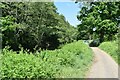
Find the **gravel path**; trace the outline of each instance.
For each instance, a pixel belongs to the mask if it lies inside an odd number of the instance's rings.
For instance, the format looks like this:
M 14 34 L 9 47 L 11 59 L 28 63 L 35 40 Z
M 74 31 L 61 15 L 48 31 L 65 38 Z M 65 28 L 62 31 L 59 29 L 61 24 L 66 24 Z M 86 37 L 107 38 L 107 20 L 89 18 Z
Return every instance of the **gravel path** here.
M 118 66 L 116 62 L 106 53 L 100 49 L 96 47 L 91 47 L 95 55 L 95 59 L 92 67 L 91 68 L 91 69 L 88 75 L 88 78 L 118 78 Z

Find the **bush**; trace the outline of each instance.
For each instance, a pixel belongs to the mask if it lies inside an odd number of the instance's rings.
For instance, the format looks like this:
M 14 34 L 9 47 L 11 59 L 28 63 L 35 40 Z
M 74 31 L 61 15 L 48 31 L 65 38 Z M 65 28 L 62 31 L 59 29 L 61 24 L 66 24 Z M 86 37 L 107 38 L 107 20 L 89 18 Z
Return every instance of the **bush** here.
M 100 43 L 101 42 L 97 39 L 95 40 L 94 40 L 88 45 L 91 47 L 98 47 Z
M 75 43 L 68 44 L 62 47 L 62 49 L 64 53 L 64 55 L 61 54 L 62 57 L 61 57 L 64 61 L 61 63 L 67 63 L 68 66 L 63 67 L 61 72 L 59 76 L 66 78 L 66 77 L 68 78 L 72 77 L 71 78 L 75 77 L 80 78 L 82 78 L 86 76 L 86 73 L 91 65 L 93 57 L 92 50 L 87 46 L 89 45 L 84 44 L 83 41 L 79 41 L 77 42 L 73 42 Z
M 85 77 L 86 72 L 91 64 L 92 62 L 93 55 L 91 54 L 92 52 L 92 50 L 85 44 L 81 41 L 77 41 L 79 42 L 73 42 L 75 43 L 68 44 L 64 46 L 60 49 L 52 50 L 46 50 L 41 52 L 37 51 L 36 51 L 33 56 L 33 53 L 29 53 L 29 55 L 26 51 L 20 50 L 17 55 L 17 52 L 10 50 L 9 50 L 5 48 L 3 49 L 2 62 L 2 67 L 0 69 L 2 74 L 2 78 L 51 78 L 60 77 L 58 78 L 64 77 L 68 77 L 66 78 L 73 77 Z
M 3 79 L 4 78 L 8 77 L 17 78 L 26 78 L 24 77 L 29 78 L 37 78 L 35 77 L 45 78 L 52 77 L 54 73 L 52 72 L 56 72 L 54 70 L 56 69 L 52 68 L 51 69 L 52 64 L 49 64 L 41 60 L 40 59 L 40 58 L 33 55 L 34 54 L 29 54 L 25 52 L 21 51 L 20 50 L 19 54 L 16 54 L 16 52 L 6 50 L 5 48 L 3 51 L 4 54 L 2 58 L 3 61 L 1 70 L 2 74 Z
M 110 56 L 114 57 L 112 58 L 116 60 L 115 61 L 119 64 L 120 64 L 119 60 L 117 59 L 119 59 L 118 56 L 120 56 L 119 54 L 118 47 L 118 42 L 116 41 L 114 41 L 110 42 L 104 42 L 98 47 L 105 51 L 109 54 L 110 54 Z

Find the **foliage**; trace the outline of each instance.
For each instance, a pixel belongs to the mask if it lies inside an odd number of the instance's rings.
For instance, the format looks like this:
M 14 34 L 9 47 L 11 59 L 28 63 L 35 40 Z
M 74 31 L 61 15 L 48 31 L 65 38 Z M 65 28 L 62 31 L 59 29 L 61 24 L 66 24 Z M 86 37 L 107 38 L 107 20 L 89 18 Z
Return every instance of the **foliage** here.
M 117 33 L 118 33 L 118 25 L 120 21 L 119 19 L 120 13 L 120 8 L 119 10 L 120 5 L 119 2 L 92 2 L 88 3 L 89 5 L 90 6 L 86 6 L 84 5 L 80 11 L 78 16 L 77 17 L 80 22 L 81 20 L 81 24 L 78 25 L 78 29 L 79 33 L 78 35 L 78 39 L 92 39 L 96 38 L 95 39 L 99 38 L 100 40 L 100 42 L 102 42 L 106 40 L 113 40 L 113 36 Z
M 66 77 L 69 78 L 67 77 L 72 78 L 74 77 L 79 78 L 84 78 L 86 76 L 86 72 L 87 72 L 92 63 L 93 58 L 93 54 L 92 53 L 91 55 L 92 51 L 89 47 L 88 49 L 88 45 L 84 44 L 83 41 L 79 41 L 77 42 L 73 42 L 75 43 L 68 44 L 62 47 L 62 50 L 65 52 L 64 55 L 60 55 L 63 56 L 64 62 L 63 60 L 64 64 L 68 63 L 71 67 L 67 66 L 69 67 L 63 67 L 63 68 L 60 75 L 58 75 L 64 78 Z
M 47 63 L 40 60 L 40 59 L 32 54 L 28 54 L 28 53 L 22 51 L 22 50 L 18 53 L 20 54 L 16 54 L 16 52 L 6 50 L 5 48 L 3 51 L 4 56 L 3 54 L 2 60 L 3 58 L 2 70 L 2 72 L 1 70 L 3 76 L 1 77 L 5 78 L 6 77 L 15 78 L 19 77 L 20 78 L 26 78 L 24 77 L 29 78 L 33 77 L 36 78 L 38 77 L 43 78 L 48 78 L 52 76 L 53 76 L 54 73 L 51 72 L 55 72 L 54 65 L 52 70 L 50 67 L 51 67 L 51 64 L 45 64 Z M 45 67 L 46 66 L 48 67 Z
M 59 33 L 58 31 L 59 35 L 60 38 L 59 39 L 60 43 L 65 44 L 63 43 L 74 42 L 72 41 L 76 40 L 77 34 L 76 36 L 77 32 L 77 29 L 75 27 L 71 26 L 70 25 L 65 19 L 66 18 L 62 15 L 60 15 L 58 16 L 59 20 L 59 25 L 60 25 L 59 29 Z
M 113 41 L 111 42 L 103 42 L 99 47 L 103 50 L 105 51 L 113 57 L 118 64 L 120 64 L 118 56 L 119 58 L 120 55 L 118 49 L 118 41 Z
M 62 16 L 57 13 L 57 9 L 53 3 L 54 2 L 48 3 L 50 2 L 35 2 L 31 3 L 27 2 L 18 2 L 20 3 L 14 2 L 2 2 L 0 3 L 0 7 L 2 10 L 2 16 L 0 19 L 0 20 L 2 23 L 2 31 L 3 43 L 2 41 L 3 48 L 9 45 L 11 48 L 12 49 L 16 51 L 20 50 L 20 46 L 24 48 L 25 49 L 30 49 L 28 50 L 33 51 L 36 49 L 38 50 L 39 48 L 44 49 L 48 49 L 52 50 L 58 48 L 59 46 L 60 45 L 66 43 L 73 42 L 76 38 L 75 33 L 76 35 L 76 28 L 75 28 L 68 23 L 65 19 L 63 15 Z
M 85 77 L 86 71 L 88 71 L 88 69 L 92 62 L 93 58 L 92 50 L 85 44 L 81 41 L 77 41 L 79 42 L 74 42 L 70 44 L 68 44 L 64 46 L 60 49 L 52 50 L 54 51 L 46 50 L 41 52 L 37 51 L 36 51 L 33 56 L 33 53 L 28 53 L 22 49 L 20 50 L 22 51 L 17 52 L 10 50 L 9 50 L 6 48 L 3 49 L 2 62 L 2 67 L 0 69 L 2 74 L 2 78 L 56 78 L 54 77 L 60 78 L 64 77 L 68 78 L 73 77 Z

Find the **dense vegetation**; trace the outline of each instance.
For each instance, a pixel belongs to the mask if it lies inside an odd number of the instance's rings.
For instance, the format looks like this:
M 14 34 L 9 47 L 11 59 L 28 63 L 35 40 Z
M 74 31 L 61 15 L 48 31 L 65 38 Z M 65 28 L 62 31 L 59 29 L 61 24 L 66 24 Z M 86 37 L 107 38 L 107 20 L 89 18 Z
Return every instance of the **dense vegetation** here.
M 78 29 L 79 33 L 78 35 L 78 39 L 99 39 L 100 43 L 104 41 L 108 41 L 115 40 L 116 38 L 116 33 L 118 33 L 118 26 L 120 22 L 120 2 L 88 2 L 90 3 L 85 3 L 87 4 L 83 6 L 80 11 L 78 16 L 76 17 L 80 20 L 78 21 L 81 21 L 81 24 L 78 25 Z
M 79 41 L 77 42 L 71 43 L 64 46 L 60 49 L 52 50 L 53 51 L 48 50 L 39 52 L 40 51 L 36 51 L 33 56 L 33 53 L 29 53 L 29 55 L 26 51 L 22 50 L 18 52 L 19 54 L 16 53 L 16 51 L 9 50 L 6 48 L 3 49 L 3 54 L 4 55 L 0 55 L 0 57 L 2 56 L 2 61 L 3 63 L 1 68 L 0 66 L 1 75 L 2 73 L 2 78 L 9 78 L 7 77 L 14 78 L 49 78 L 57 78 L 55 77 L 61 78 L 80 77 L 78 78 L 82 77 L 81 78 L 85 77 L 85 74 L 89 68 L 92 62 L 93 56 L 91 49 L 85 44 L 84 45 L 83 41 Z
M 54 5 L 53 2 L 36 2 L 32 3 L 28 2 L 18 2 L 20 3 L 14 2 L 2 2 L 0 3 L 0 7 L 2 10 L 2 17 L 0 17 L 0 19 L 2 27 L 1 26 L 2 34 L 2 45 L 3 49 L 5 46 L 10 46 L 10 49 L 12 49 L 15 51 L 21 50 L 20 49 L 20 47 L 23 47 L 25 49 L 29 49 L 30 51 L 34 51 L 40 49 L 38 48 L 44 49 L 48 49 L 52 50 L 58 48 L 61 44 L 73 42 L 76 38 L 76 34 L 77 30 L 66 21 L 64 16 L 59 14 L 57 11 L 57 9 Z
M 120 55 L 118 49 L 118 41 L 112 41 L 110 42 L 104 42 L 99 46 L 102 50 L 106 51 L 109 55 L 113 57 L 114 60 L 115 58 L 115 61 L 119 64 L 120 64 L 119 60 L 120 60 L 118 57 L 120 57 Z
M 0 71 L 2 75 L 2 78 L 8 78 L 6 77 L 15 78 L 65 78 L 77 77 L 81 78 L 85 77 L 87 71 L 88 71 L 89 67 L 91 64 L 93 59 L 93 55 L 91 50 L 88 45 L 87 45 L 81 41 L 75 41 L 78 40 L 87 40 L 91 42 L 91 40 L 96 39 L 102 43 L 99 47 L 107 52 L 117 61 L 118 59 L 117 57 L 118 53 L 117 49 L 118 49 L 117 43 L 120 43 L 118 42 L 103 42 L 105 41 L 109 41 L 116 40 L 118 35 L 117 36 L 118 30 L 118 25 L 120 22 L 120 2 L 93 2 L 87 3 L 88 6 L 83 5 L 77 17 L 80 22 L 81 20 L 81 24 L 78 25 L 77 28 L 70 25 L 63 15 L 58 13 L 56 7 L 53 2 L 0 2 L 0 8 L 2 11 L 2 16 L 0 16 L 0 25 L 1 25 L 0 29 L 2 33 L 0 33 L 0 40 L 2 37 L 2 54 L 0 54 L 0 61 L 2 61 L 2 67 L 0 67 Z M 97 45 L 99 45 L 99 42 L 97 42 Z

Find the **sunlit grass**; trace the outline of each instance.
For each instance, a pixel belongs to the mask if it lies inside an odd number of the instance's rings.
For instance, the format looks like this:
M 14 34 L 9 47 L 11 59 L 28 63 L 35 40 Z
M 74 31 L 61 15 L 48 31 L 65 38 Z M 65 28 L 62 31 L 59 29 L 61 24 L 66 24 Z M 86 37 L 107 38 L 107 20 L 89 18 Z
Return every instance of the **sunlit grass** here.
M 120 55 L 118 49 L 118 42 L 117 41 L 113 41 L 111 42 L 103 42 L 99 47 L 106 52 L 111 56 L 112 56 L 113 59 L 119 64 L 120 64 L 118 56 L 119 58 Z
M 3 49 L 3 57 L 2 55 L 3 64 L 1 68 L 0 69 L 2 74 L 2 78 L 9 77 L 16 78 L 20 77 L 21 78 L 26 78 L 24 77 L 31 78 L 35 77 L 46 78 L 83 78 L 85 77 L 88 70 L 92 63 L 93 57 L 92 51 L 89 47 L 89 46 L 83 43 L 83 41 L 77 41 L 79 42 L 75 42 L 68 44 L 67 44 L 60 49 L 52 50 L 45 50 L 41 52 L 35 51 L 37 52 L 28 54 L 26 51 L 22 50 L 21 50 L 18 55 L 15 51 L 9 51 L 7 48 Z

